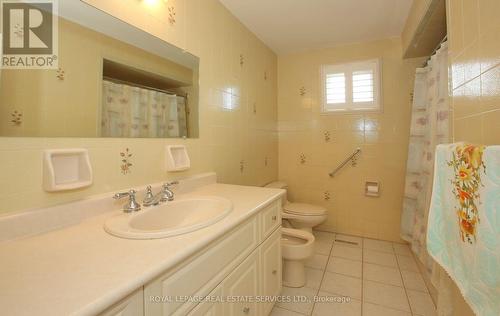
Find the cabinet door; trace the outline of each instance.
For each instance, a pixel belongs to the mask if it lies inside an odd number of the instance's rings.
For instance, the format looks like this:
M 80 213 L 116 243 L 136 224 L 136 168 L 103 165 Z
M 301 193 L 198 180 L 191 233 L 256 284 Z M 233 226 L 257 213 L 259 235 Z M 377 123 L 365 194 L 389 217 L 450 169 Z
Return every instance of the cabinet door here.
M 140 316 L 144 315 L 143 293 L 143 289 L 141 288 L 126 298 L 111 307 L 99 316 Z
M 223 292 L 224 298 L 234 300 L 224 303 L 224 316 L 255 316 L 260 315 L 259 309 L 259 305 L 255 300 L 251 301 L 259 294 L 259 251 L 255 250 L 240 266 L 237 267 L 223 283 Z M 245 300 L 245 297 L 250 299 Z
M 176 270 L 167 272 L 145 286 L 144 293 L 146 298 L 145 305 L 145 315 L 150 316 L 157 316 L 184 315 L 195 306 L 195 302 L 189 301 L 184 303 L 176 300 L 164 304 L 152 302 L 147 298 L 158 296 L 176 298 L 174 297 L 203 296 L 208 294 L 248 256 L 258 246 L 258 217 L 254 216 L 253 218 L 248 220 L 229 233 L 222 239 L 215 242 L 195 258 Z
M 210 301 L 206 301 L 202 302 L 193 309 L 187 316 L 224 316 L 223 303 L 214 300 Z M 218 287 L 208 296 L 214 299 L 222 297 L 222 287 Z
M 268 297 L 276 296 L 280 294 L 281 290 L 282 277 L 282 273 L 281 240 L 281 230 L 277 229 L 261 246 L 261 263 L 262 267 L 261 271 L 262 289 L 262 295 Z M 267 301 L 261 304 L 262 311 L 262 315 L 269 315 L 274 304 Z

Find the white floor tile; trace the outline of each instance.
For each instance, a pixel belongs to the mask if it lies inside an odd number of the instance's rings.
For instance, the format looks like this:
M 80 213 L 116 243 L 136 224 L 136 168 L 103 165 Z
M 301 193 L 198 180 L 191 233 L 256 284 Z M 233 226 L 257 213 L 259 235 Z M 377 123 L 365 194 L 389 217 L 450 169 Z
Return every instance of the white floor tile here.
M 314 249 L 316 254 L 330 255 L 331 247 L 332 249 L 333 242 L 322 241 L 320 240 L 316 240 L 314 244 Z
M 274 307 L 269 316 L 303 316 L 304 314 L 297 313 L 292 311 L 277 307 Z
M 329 257 L 325 255 L 318 254 L 314 254 L 312 257 L 306 260 L 305 265 L 307 267 L 317 269 L 324 270 L 325 268 Z
M 348 302 L 330 302 L 332 301 L 324 302 L 320 302 L 316 303 L 314 307 L 313 316 L 361 316 L 361 302 L 358 300 L 351 300 Z M 318 296 L 327 297 L 331 296 L 329 293 L 320 292 Z
M 334 294 L 346 296 L 350 297 L 354 299 L 361 299 L 362 285 L 361 279 L 356 278 L 334 273 L 326 272 L 320 289 L 329 293 Z
M 281 302 L 277 303 L 277 307 L 279 307 L 296 312 L 303 314 L 309 315 L 312 311 L 314 303 L 314 297 L 318 291 L 316 290 L 305 287 L 299 288 L 294 288 L 284 287 L 280 295 L 285 296 L 296 297 L 305 297 L 309 300 L 306 302 L 299 301 L 293 302 Z
M 397 264 L 396 257 L 394 254 L 387 253 L 371 250 L 365 249 L 363 253 L 363 261 L 365 262 L 377 264 L 392 267 L 397 268 Z
M 306 285 L 304 286 L 314 289 L 319 289 L 323 276 L 323 271 L 321 270 L 309 268 L 305 267 L 306 275 Z
M 397 254 L 403 255 L 406 256 L 412 256 L 412 252 L 407 244 L 393 243 L 394 252 Z
M 333 243 L 333 242 L 335 238 L 335 234 L 330 232 L 317 231 L 313 231 L 313 235 L 315 236 L 316 241 L 320 241 L 324 242 Z
M 419 272 L 418 266 L 413 257 L 411 257 L 400 255 L 396 255 L 400 270 L 404 271 L 408 271 Z
M 404 288 L 375 282 L 371 281 L 363 280 L 363 300 L 367 302 L 376 304 L 400 310 L 410 312 L 408 301 Z
M 364 263 L 363 268 L 363 278 L 367 280 L 379 282 L 386 284 L 403 287 L 403 284 L 399 269 L 368 263 Z
M 337 245 L 341 245 L 351 247 L 362 248 L 362 238 L 353 236 L 340 234 L 336 234 L 335 239 L 335 244 Z M 341 242 L 344 241 L 346 242 Z
M 410 303 L 412 310 L 415 315 L 426 316 L 433 316 L 437 315 L 435 307 L 431 298 L 429 294 L 412 290 L 408 290 L 407 292 Z
M 331 257 L 326 270 L 330 272 L 361 278 L 362 272 L 362 262 L 336 257 Z
M 404 287 L 408 289 L 413 290 L 424 292 L 428 292 L 428 290 L 421 274 L 416 272 L 408 271 L 401 271 L 403 279 Z
M 333 247 L 331 256 L 360 261 L 362 260 L 362 248 L 358 248 L 346 246 L 336 243 Z
M 391 242 L 364 238 L 363 243 L 363 248 L 365 249 L 369 249 L 383 252 L 394 253 L 394 250 Z
M 382 306 L 366 302 L 364 302 L 363 305 L 363 316 L 412 316 L 411 313 L 397 310 Z

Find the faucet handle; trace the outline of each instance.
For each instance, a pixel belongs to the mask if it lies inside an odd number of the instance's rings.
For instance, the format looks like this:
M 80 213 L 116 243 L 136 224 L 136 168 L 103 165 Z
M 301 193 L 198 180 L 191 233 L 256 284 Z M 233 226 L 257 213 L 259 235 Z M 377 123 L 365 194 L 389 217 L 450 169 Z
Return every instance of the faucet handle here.
M 127 192 L 117 193 L 112 197 L 117 200 L 126 197 L 134 197 L 135 199 L 136 191 L 133 189 L 132 189 Z
M 160 201 L 162 202 L 173 201 L 174 199 L 174 193 L 170 188 L 170 187 L 179 183 L 178 181 L 171 181 L 173 182 L 168 182 L 163 184 L 162 186 L 162 190 L 160 193 Z
M 167 182 L 163 184 L 163 188 L 170 188 L 171 186 L 179 184 L 179 181 L 175 180 L 177 181 Z
M 135 211 L 139 211 L 141 208 L 140 204 L 136 202 L 136 194 L 137 192 L 133 189 L 132 189 L 127 192 L 117 193 L 112 197 L 117 200 L 125 197 L 129 197 L 129 201 L 124 205 L 123 210 L 124 212 L 129 213 Z

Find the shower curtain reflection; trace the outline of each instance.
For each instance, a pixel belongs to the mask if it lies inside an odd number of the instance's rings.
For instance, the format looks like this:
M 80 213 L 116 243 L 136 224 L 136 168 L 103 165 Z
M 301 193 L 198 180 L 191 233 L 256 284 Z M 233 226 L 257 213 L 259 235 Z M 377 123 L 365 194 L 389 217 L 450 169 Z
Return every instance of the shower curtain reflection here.
M 112 82 L 107 80 L 103 80 L 103 85 L 101 123 L 101 131 L 100 135 L 103 137 L 150 137 L 157 138 L 180 137 L 188 137 L 186 103 L 185 97 L 169 94 L 161 91 L 132 86 L 125 84 Z

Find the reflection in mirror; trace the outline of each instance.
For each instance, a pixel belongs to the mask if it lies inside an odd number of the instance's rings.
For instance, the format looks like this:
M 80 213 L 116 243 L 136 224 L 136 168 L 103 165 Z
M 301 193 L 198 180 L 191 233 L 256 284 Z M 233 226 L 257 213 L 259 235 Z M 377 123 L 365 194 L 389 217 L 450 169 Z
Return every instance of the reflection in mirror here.
M 155 138 L 198 137 L 198 58 L 153 36 L 79 1 L 64 1 L 60 3 L 59 32 L 59 70 L 34 70 L 2 69 L 0 79 L 0 136 L 49 137 L 132 137 Z

